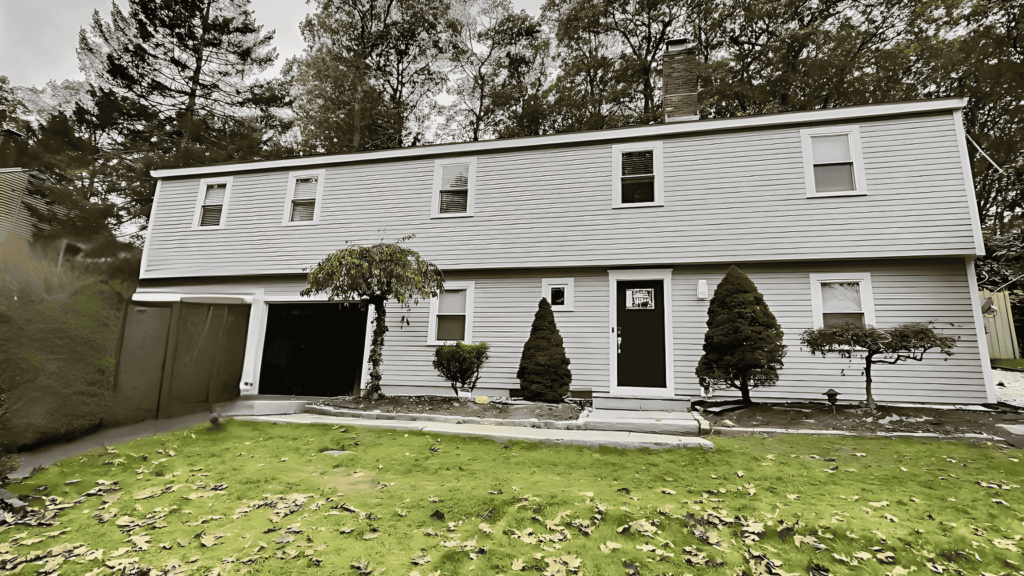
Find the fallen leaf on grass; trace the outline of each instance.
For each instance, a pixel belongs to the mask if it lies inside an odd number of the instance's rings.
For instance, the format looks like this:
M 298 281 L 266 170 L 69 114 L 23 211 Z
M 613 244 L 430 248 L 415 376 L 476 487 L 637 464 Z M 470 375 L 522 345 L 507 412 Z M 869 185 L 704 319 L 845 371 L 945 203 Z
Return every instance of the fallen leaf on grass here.
M 372 532 L 363 536 L 364 541 L 365 540 L 371 540 L 376 538 L 380 536 L 380 532 Z
M 494 529 L 489 525 L 485 523 L 480 523 L 478 527 L 480 527 L 478 528 L 486 533 L 491 534 L 495 533 L 494 532 Z
M 666 488 L 661 488 L 660 491 L 664 494 L 672 495 L 676 494 L 676 491 Z
M 361 576 L 367 576 L 373 573 L 373 568 L 371 564 L 365 559 L 361 559 L 359 562 L 351 564 L 351 567 L 355 569 Z
M 886 501 L 882 501 L 880 502 L 869 502 L 870 506 L 881 507 L 888 506 L 890 502 Z
M 891 522 L 895 523 L 899 522 L 898 518 L 889 514 L 884 514 L 885 518 Z
M 787 498 L 788 498 L 795 501 L 796 500 L 799 498 L 799 494 L 787 494 Z
M 424 565 L 432 561 L 430 556 L 420 554 L 420 555 L 413 556 L 411 561 L 415 565 Z
M 743 471 L 738 471 L 735 473 L 738 478 L 743 478 L 745 475 Z
M 605 553 L 610 553 L 614 549 L 618 549 L 623 547 L 619 544 L 611 541 L 609 541 L 604 544 L 599 545 L 600 550 Z
M 518 571 L 523 571 L 525 567 L 524 562 L 520 559 L 515 559 L 511 564 L 511 570 Z

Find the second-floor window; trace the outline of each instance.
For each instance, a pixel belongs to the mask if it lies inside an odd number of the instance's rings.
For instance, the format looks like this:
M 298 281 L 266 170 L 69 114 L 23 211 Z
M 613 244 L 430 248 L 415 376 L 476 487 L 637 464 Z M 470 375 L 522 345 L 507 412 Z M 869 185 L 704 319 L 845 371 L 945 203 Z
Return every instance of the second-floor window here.
M 861 158 L 859 128 L 855 127 L 831 127 L 801 130 L 808 196 L 826 196 L 863 194 L 867 192 L 864 177 L 863 162 Z
M 456 159 L 454 160 L 438 160 L 435 164 L 435 181 L 432 213 L 434 217 L 450 217 L 469 216 L 473 215 L 475 184 L 475 171 L 476 163 L 475 159 Z
M 294 173 L 290 174 L 284 218 L 284 223 L 310 223 L 319 221 L 319 217 L 322 200 L 322 196 L 325 174 L 325 170 L 316 170 Z
M 613 145 L 613 207 L 618 208 L 663 205 L 662 192 L 662 142 Z
M 201 179 L 200 184 L 199 197 L 193 223 L 193 228 L 221 228 L 224 223 L 226 209 L 230 193 L 232 178 L 221 178 Z

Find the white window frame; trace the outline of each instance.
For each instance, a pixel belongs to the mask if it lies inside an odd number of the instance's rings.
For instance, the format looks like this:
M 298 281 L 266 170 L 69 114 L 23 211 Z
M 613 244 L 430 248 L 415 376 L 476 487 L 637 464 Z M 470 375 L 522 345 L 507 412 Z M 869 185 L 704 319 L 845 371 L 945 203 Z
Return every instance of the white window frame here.
M 473 343 L 473 314 L 475 281 L 452 281 L 445 282 L 444 289 L 449 290 L 466 290 L 466 317 L 465 332 L 464 339 L 460 342 Z M 430 308 L 427 338 L 427 345 L 437 346 L 459 342 L 454 340 L 436 340 L 437 317 L 440 295 L 430 299 Z
M 807 197 L 827 197 L 868 195 L 868 189 L 866 181 L 859 126 L 853 125 L 802 129 L 800 130 Z M 817 192 L 815 187 L 813 150 L 811 138 L 815 136 L 832 136 L 834 135 L 848 135 L 850 142 L 850 148 L 853 165 L 854 190 L 850 191 L 822 192 Z
M 476 156 L 435 160 L 433 185 L 432 190 L 431 218 L 455 218 L 472 217 L 474 213 L 476 180 Z M 463 213 L 440 213 L 440 197 L 442 174 L 442 167 L 456 164 L 469 164 L 469 176 L 467 200 L 467 211 Z
M 553 311 L 574 311 L 574 278 L 543 278 L 542 285 L 541 297 L 546 298 L 551 306 Z M 561 287 L 565 289 L 564 305 L 557 305 L 553 304 L 551 296 L 551 287 Z
M 612 145 L 612 208 L 639 208 L 655 206 L 664 206 L 663 147 L 662 141 Z M 647 151 L 653 151 L 654 176 L 654 201 L 642 203 L 622 203 L 621 198 L 622 189 L 621 185 L 622 155 L 625 152 Z
M 876 326 L 873 292 L 870 273 L 811 273 L 810 277 L 811 293 L 811 301 L 813 317 L 813 325 L 816 330 L 824 327 L 823 318 L 823 300 L 821 286 L 824 283 L 842 282 L 847 283 L 859 282 L 860 286 L 861 302 L 866 326 Z
M 200 179 L 192 227 L 193 230 L 215 230 L 225 228 L 233 181 L 233 177 L 229 176 L 226 177 L 206 178 Z M 216 226 L 200 226 L 202 214 L 202 208 L 208 185 L 226 184 L 225 193 L 220 220 L 220 224 Z
M 289 173 L 289 177 L 284 209 L 282 224 L 290 226 L 295 225 L 307 225 L 319 223 L 320 219 L 326 170 L 324 169 L 293 172 Z M 317 177 L 317 191 L 315 203 L 313 220 L 307 221 L 291 221 L 292 204 L 297 180 L 310 177 Z

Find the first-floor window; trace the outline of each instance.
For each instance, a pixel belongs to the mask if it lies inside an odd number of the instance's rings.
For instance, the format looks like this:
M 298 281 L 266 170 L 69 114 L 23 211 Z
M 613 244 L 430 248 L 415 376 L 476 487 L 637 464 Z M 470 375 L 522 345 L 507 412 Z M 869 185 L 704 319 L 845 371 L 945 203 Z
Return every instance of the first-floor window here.
M 573 310 L 574 298 L 574 278 L 546 278 L 542 280 L 542 291 L 541 296 L 547 299 L 553 310 L 558 311 L 569 311 Z
M 457 342 L 471 342 L 471 329 L 473 290 L 473 282 L 449 282 L 436 298 L 432 299 L 431 306 L 430 341 L 434 343 Z
M 851 323 L 863 326 L 875 324 L 870 274 L 864 273 L 845 273 L 843 274 L 812 274 L 811 278 L 815 328 L 831 327 L 846 323 Z

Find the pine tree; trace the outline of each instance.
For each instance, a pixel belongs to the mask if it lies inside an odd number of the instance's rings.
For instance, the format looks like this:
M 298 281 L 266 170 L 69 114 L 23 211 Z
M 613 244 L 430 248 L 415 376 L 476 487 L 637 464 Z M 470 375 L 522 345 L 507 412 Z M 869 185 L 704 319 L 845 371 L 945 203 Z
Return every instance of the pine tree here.
M 562 338 L 555 323 L 554 315 L 550 304 L 546 298 L 541 298 L 531 329 L 530 336 L 524 347 L 517 376 L 521 383 L 521 387 L 527 400 L 550 402 L 562 402 L 569 389 L 571 379 L 570 362 L 566 355 Z
M 775 385 L 778 379 L 778 369 L 782 367 L 787 347 L 782 343 L 783 331 L 753 282 L 737 266 L 731 266 L 717 287 L 709 306 L 703 357 L 699 360 L 696 371 L 700 384 L 705 390 L 730 388 L 739 390 L 744 402 L 750 403 L 750 389 Z

